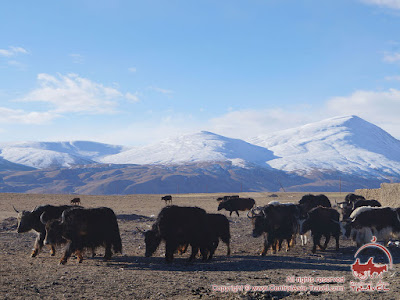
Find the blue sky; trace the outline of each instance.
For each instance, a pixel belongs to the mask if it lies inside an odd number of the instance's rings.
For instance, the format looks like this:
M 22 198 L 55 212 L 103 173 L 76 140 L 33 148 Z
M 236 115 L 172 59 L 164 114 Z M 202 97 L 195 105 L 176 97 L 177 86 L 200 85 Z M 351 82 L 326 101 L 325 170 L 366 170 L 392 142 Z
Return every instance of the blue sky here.
M 315 0 L 193 1 L 100 1 L 4 1 L 0 14 L 0 141 L 32 141 L 90 140 L 125 145 L 142 145 L 180 134 L 205 130 L 231 137 L 243 139 L 340 115 L 355 114 L 381 127 L 400 139 L 400 0 Z

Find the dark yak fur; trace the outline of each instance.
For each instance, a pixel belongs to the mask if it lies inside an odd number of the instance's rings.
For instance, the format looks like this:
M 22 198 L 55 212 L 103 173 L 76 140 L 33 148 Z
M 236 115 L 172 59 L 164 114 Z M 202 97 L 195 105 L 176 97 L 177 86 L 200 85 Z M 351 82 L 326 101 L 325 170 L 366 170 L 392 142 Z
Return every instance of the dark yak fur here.
M 332 235 L 336 240 L 336 251 L 340 250 L 339 249 L 339 238 L 341 234 L 341 227 L 339 222 L 340 216 L 339 212 L 332 208 L 319 206 L 312 209 L 308 212 L 306 220 L 303 223 L 301 227 L 300 234 L 304 234 L 310 230 L 313 237 L 313 245 L 312 252 L 315 253 L 316 251 L 316 247 L 319 246 L 321 250 L 325 250 Z M 322 236 L 325 236 L 325 241 L 324 246 L 321 246 L 320 241 Z
M 59 264 L 65 264 L 73 252 L 78 252 L 79 262 L 82 262 L 82 255 L 80 254 L 85 248 L 89 248 L 93 249 L 99 246 L 105 246 L 105 252 L 104 259 L 109 260 L 112 255 L 111 247 L 115 253 L 122 253 L 122 244 L 117 219 L 112 209 L 105 207 L 87 209 L 75 207 L 67 210 L 62 213 L 61 220 L 53 220 L 46 223 L 46 233 L 45 244 L 50 243 L 61 236 L 67 240 L 68 242 L 64 255 Z
M 353 210 L 354 210 L 359 207 L 366 206 L 376 207 L 380 207 L 382 206 L 380 202 L 376 200 L 370 199 L 372 200 L 359 200 L 355 202 Z
M 71 204 L 76 205 L 81 205 L 81 202 L 79 197 L 75 198 L 70 201 Z
M 331 207 L 331 204 L 327 196 L 326 196 L 322 194 L 318 195 L 308 194 L 302 197 L 299 201 L 300 212 L 300 216 L 301 218 L 305 218 L 307 213 L 308 212 L 313 208 L 319 206 L 327 207 Z
M 207 220 L 210 231 L 211 239 L 213 241 L 212 247 L 210 251 L 208 259 L 212 259 L 213 255 L 219 244 L 219 240 L 225 243 L 227 247 L 227 256 L 229 256 L 231 252 L 230 249 L 230 226 L 229 221 L 225 215 L 219 214 L 211 214 L 207 213 Z M 182 245 L 178 248 L 178 252 L 181 254 L 185 253 L 188 246 L 188 244 Z
M 365 200 L 365 198 L 363 196 L 354 194 L 355 193 L 350 193 L 346 195 L 345 200 L 344 202 L 348 205 L 354 206 L 352 205 L 359 200 Z
M 43 246 L 43 242 L 45 238 L 46 232 L 45 226 L 40 219 L 41 215 L 45 213 L 47 220 L 56 219 L 60 218 L 63 211 L 67 209 L 73 207 L 66 205 L 61 206 L 45 205 L 36 207 L 33 211 L 24 211 L 18 212 L 18 222 L 17 233 L 23 233 L 32 230 L 36 231 L 38 234 L 34 244 L 34 248 L 31 255 L 33 257 L 37 256 L 39 252 Z M 51 248 L 51 255 L 54 256 L 55 254 L 55 245 L 65 243 L 65 239 L 61 238 L 55 239 L 53 243 L 49 244 Z
M 383 240 L 386 246 L 389 241 L 389 239 L 400 235 L 400 208 L 380 207 L 360 207 L 352 216 L 351 222 L 347 223 L 346 230 L 346 236 L 350 236 L 356 242 L 358 247 L 366 243 L 370 243 L 373 236 L 374 236 L 379 240 Z
M 165 204 L 168 205 L 168 204 L 171 205 L 172 203 L 172 196 L 170 195 L 166 195 L 162 197 L 161 196 L 161 200 L 165 201 Z
M 207 215 L 204 209 L 196 207 L 181 207 L 173 205 L 163 208 L 160 212 L 155 223 L 152 225 L 152 229 L 145 232 L 145 237 L 146 251 L 145 256 L 150 257 L 157 249 L 161 241 L 165 241 L 165 258 L 167 262 L 172 262 L 174 253 L 180 246 L 188 244 L 192 246 L 192 252 L 189 261 L 193 260 L 200 249 L 203 260 L 208 259 L 208 251 L 213 249 L 217 241 L 211 239 L 210 229 L 207 222 Z
M 220 203 L 218 207 L 218 212 L 222 209 L 224 209 L 230 212 L 230 217 L 232 214 L 232 212 L 236 212 L 237 215 L 240 216 L 239 215 L 238 211 L 242 211 L 249 210 L 255 205 L 255 203 L 254 199 L 250 198 L 231 197 L 226 200 L 224 200 Z
M 228 199 L 235 198 L 239 198 L 239 195 L 226 195 L 228 196 L 218 197 L 217 200 L 218 202 L 223 201 L 230 200 Z
M 351 203 L 350 205 L 344 206 L 343 211 L 343 220 L 344 220 L 348 219 L 353 211 L 359 207 L 367 206 L 374 207 L 381 207 L 381 206 L 380 202 L 376 200 L 371 200 L 361 199 L 360 200 L 356 200 L 356 201 Z
M 252 217 L 253 227 L 252 237 L 258 237 L 265 233 L 268 235 L 264 237 L 264 247 L 260 255 L 265 255 L 270 247 L 272 247 L 273 254 L 281 250 L 282 243 L 285 239 L 287 243 L 287 251 L 293 245 L 295 236 L 298 230 L 298 225 L 299 209 L 297 205 L 291 204 L 269 204 L 262 208 L 262 214 Z

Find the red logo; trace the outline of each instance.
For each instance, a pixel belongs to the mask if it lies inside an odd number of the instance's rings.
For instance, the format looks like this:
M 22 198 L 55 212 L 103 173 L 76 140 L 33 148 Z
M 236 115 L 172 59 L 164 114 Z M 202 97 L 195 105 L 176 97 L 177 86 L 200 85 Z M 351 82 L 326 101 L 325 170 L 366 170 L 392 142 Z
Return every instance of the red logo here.
M 373 262 L 373 257 L 370 257 L 367 263 L 365 264 L 360 264 L 359 258 L 357 258 L 355 263 L 353 264 L 352 265 L 353 275 L 357 278 L 361 280 L 366 280 L 369 276 L 369 278 L 373 279 L 376 273 L 376 277 L 382 277 L 382 273 L 387 271 L 388 270 L 387 265 L 378 265 Z
M 374 262 L 374 258 L 371 256 L 365 264 L 360 263 L 360 259 L 356 257 L 356 260 L 351 266 L 352 271 L 355 278 L 361 280 L 361 282 L 354 281 L 350 281 L 350 286 L 352 290 L 356 292 L 367 291 L 387 291 L 390 289 L 387 287 L 389 284 L 381 281 L 384 273 L 393 268 L 393 262 L 392 257 L 388 249 L 380 244 L 376 243 L 376 237 L 374 236 L 370 243 L 364 245 L 358 249 L 354 256 L 355 257 L 364 249 L 371 247 L 379 249 L 383 251 L 386 255 L 388 259 L 389 263 L 387 264 L 378 264 Z M 375 278 L 379 278 L 378 282 L 374 283 L 371 280 Z M 370 279 L 370 282 L 365 280 Z

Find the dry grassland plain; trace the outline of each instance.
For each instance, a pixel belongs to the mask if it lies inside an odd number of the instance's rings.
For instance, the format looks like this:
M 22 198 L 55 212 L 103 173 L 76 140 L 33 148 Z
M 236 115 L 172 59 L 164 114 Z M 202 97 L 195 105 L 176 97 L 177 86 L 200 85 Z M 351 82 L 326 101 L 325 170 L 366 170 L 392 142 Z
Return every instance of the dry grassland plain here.
M 325 252 L 319 251 L 315 254 L 311 253 L 312 242 L 302 247 L 299 238 L 294 248 L 287 252 L 282 250 L 276 254 L 269 253 L 263 257 L 259 256 L 264 239 L 251 237 L 252 225 L 245 212 L 241 212 L 240 217 L 221 211 L 230 221 L 232 255 L 227 258 L 225 245 L 221 242 L 211 262 L 203 262 L 199 259 L 192 263 L 187 262 L 188 253 L 182 255 L 176 254 L 173 262 L 168 264 L 164 259 L 164 247 L 163 243 L 151 258 L 144 257 L 145 247 L 143 237 L 137 228 L 148 229 L 161 209 L 166 205 L 159 195 L 95 196 L 37 194 L 0 194 L 0 299 L 200 299 L 214 298 L 231 299 L 370 299 L 398 299 L 400 294 L 400 277 L 397 271 L 400 267 L 400 249 L 395 247 L 390 248 L 394 261 L 394 268 L 385 273 L 381 281 L 387 283 L 388 291 L 354 292 L 350 286 L 352 281 L 359 281 L 351 274 L 351 265 L 355 260 L 354 255 L 357 249 L 352 241 L 341 238 L 339 252 L 334 251 L 334 240 L 329 245 Z M 61 247 L 56 254 L 53 258 L 46 247 L 37 257 L 31 259 L 30 255 L 36 234 L 32 232 L 21 234 L 16 233 L 16 214 L 13 209 L 12 204 L 19 210 L 32 210 L 35 206 L 45 204 L 61 205 L 68 204 L 71 199 L 80 196 L 83 207 L 94 207 L 105 206 L 112 208 L 117 216 L 123 244 L 123 255 L 117 254 L 108 263 L 102 260 L 103 249 L 99 248 L 97 257 L 92 258 L 87 252 L 82 263 L 78 264 L 76 259 L 71 258 L 66 265 L 58 265 L 63 251 Z M 196 206 L 203 208 L 208 212 L 216 212 L 218 204 L 216 198 L 226 194 L 181 194 L 173 195 L 173 205 Z M 241 196 L 254 198 L 257 205 L 264 205 L 273 200 L 284 202 L 297 202 L 305 193 L 276 193 L 279 197 L 271 198 L 269 193 L 240 193 Z M 332 203 L 342 201 L 346 193 L 326 193 Z M 377 261 L 386 264 L 385 258 L 379 251 L 372 250 L 363 256 L 374 255 Z M 300 291 L 278 291 L 283 286 L 304 290 Z M 323 278 L 340 282 L 320 282 Z

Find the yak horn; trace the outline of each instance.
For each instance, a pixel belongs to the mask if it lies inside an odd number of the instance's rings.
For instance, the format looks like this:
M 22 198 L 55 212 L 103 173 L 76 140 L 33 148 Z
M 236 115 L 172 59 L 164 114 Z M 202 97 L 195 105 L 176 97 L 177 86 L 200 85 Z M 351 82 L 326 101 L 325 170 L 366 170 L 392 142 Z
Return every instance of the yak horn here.
M 13 206 L 15 205 L 12 205 L 14 210 L 15 210 L 15 212 L 19 213 L 19 211 Z
M 258 206 L 254 207 L 253 205 L 253 208 L 248 211 L 247 216 L 248 218 L 252 219 L 258 216 L 260 216 L 264 214 L 263 210 L 259 207 Z M 256 210 L 258 211 L 256 214 Z M 251 216 L 250 214 L 251 212 Z
M 40 220 L 42 224 L 46 225 L 47 222 L 44 217 L 45 213 L 44 211 L 40 216 Z

